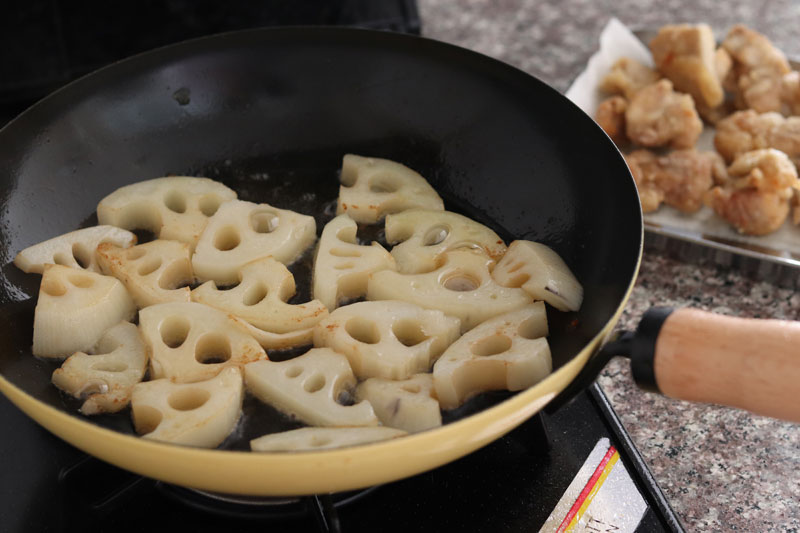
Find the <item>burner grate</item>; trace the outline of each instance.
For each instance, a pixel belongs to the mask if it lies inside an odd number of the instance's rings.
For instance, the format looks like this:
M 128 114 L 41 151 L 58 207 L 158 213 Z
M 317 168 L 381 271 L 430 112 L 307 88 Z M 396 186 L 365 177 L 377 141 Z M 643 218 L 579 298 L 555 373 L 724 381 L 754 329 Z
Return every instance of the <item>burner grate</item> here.
M 90 457 L 84 457 L 81 461 L 62 470 L 59 477 L 62 492 L 69 501 L 66 508 L 70 510 L 72 529 L 92 527 L 141 497 L 143 493 L 162 495 L 164 499 L 205 515 L 254 522 L 269 522 L 294 520 L 312 517 L 319 531 L 325 533 L 336 533 L 341 531 L 338 509 L 359 501 L 378 490 L 381 486 L 375 486 L 360 490 L 299 497 L 256 497 L 224 494 L 178 486 L 141 477 Z
M 309 516 L 313 516 L 321 532 L 337 532 L 341 530 L 337 510 L 342 507 L 357 502 L 381 487 L 377 486 L 355 491 L 299 497 L 256 497 L 222 494 L 156 482 L 155 487 L 164 495 L 173 500 L 200 511 L 230 518 L 249 520 L 288 520 Z

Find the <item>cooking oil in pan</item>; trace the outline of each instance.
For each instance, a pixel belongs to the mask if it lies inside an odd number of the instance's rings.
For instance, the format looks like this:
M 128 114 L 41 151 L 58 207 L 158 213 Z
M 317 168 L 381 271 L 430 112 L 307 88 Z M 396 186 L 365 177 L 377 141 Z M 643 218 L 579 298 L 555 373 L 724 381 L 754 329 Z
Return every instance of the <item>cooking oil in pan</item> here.
M 335 217 L 339 183 L 338 171 L 334 167 L 305 167 L 301 164 L 276 168 L 273 161 L 255 160 L 233 163 L 230 159 L 221 163 L 183 171 L 174 174 L 205 176 L 220 181 L 238 193 L 239 199 L 257 203 L 266 203 L 281 209 L 286 209 L 313 216 L 316 223 L 318 238 L 327 223 Z M 249 451 L 249 441 L 265 434 L 299 428 L 304 424 L 247 394 L 244 401 L 242 418 L 236 429 L 219 448 Z M 62 393 L 50 384 L 50 375 L 59 364 L 34 358 L 27 354 L 18 358 L 17 365 L 36 382 L 34 396 L 75 416 L 81 416 L 78 411 L 82 401 Z M 288 267 L 295 279 L 296 293 L 290 300 L 293 305 L 310 301 L 315 248 L 311 247 L 298 260 Z M 561 347 L 558 339 L 571 330 L 574 315 L 548 311 L 554 367 L 562 365 L 575 351 Z M 500 391 L 484 393 L 470 400 L 458 409 L 443 412 L 443 422 L 447 423 L 487 408 L 509 397 L 511 393 Z M 468 202 L 442 194 L 446 209 L 460 213 L 489 226 L 508 242 L 513 239 L 507 232 L 470 206 Z M 117 414 L 93 416 L 89 419 L 102 426 L 134 435 L 129 408 Z M 371 225 L 359 224 L 357 235 L 359 244 L 367 244 L 376 241 L 386 248 L 392 249 L 385 239 L 383 223 Z M 309 347 L 299 347 L 291 350 L 269 352 L 270 359 L 276 361 L 286 360 L 304 353 Z M 145 231 L 136 231 L 140 243 L 152 240 L 154 235 Z M 92 212 L 80 227 L 97 225 L 96 215 Z M 350 396 L 338 399 L 343 403 L 353 403 Z M 31 287 L 32 301 L 36 301 L 35 288 Z

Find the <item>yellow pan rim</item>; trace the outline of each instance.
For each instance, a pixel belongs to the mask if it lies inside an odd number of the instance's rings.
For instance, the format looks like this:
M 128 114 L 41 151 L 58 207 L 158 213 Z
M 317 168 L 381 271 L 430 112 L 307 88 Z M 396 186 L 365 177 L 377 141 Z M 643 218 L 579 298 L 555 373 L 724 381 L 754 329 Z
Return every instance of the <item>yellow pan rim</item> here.
M 61 411 L 37 400 L 0 375 L 0 390 L 25 413 L 51 432 L 90 455 L 141 475 L 177 485 L 221 493 L 254 496 L 291 496 L 352 490 L 402 479 L 437 467 L 466 455 L 506 434 L 536 413 L 570 383 L 614 328 L 631 293 L 641 259 L 640 253 L 633 277 L 621 302 L 612 318 L 598 334 L 570 361 L 538 384 L 489 409 L 435 429 L 393 440 L 362 446 L 318 452 L 260 453 L 192 448 L 157 442 L 113 431 Z

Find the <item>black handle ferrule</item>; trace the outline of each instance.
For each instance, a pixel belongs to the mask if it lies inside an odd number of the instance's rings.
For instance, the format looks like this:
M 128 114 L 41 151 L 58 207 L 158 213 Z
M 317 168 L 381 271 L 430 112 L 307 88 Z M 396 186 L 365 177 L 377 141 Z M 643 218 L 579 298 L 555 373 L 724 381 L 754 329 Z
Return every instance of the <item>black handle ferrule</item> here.
M 674 309 L 669 307 L 654 307 L 647 311 L 639 324 L 632 340 L 630 353 L 633 378 L 642 389 L 654 392 L 660 392 L 655 376 L 654 363 L 657 339 L 663 325 Z

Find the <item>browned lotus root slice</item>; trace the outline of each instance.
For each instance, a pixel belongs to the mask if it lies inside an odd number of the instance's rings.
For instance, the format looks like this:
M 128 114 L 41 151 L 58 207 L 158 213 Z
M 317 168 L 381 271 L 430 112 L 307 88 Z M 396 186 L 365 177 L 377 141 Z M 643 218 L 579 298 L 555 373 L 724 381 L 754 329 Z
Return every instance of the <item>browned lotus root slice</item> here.
M 315 300 L 297 305 L 286 303 L 295 293 L 295 284 L 293 276 L 285 266 L 271 257 L 266 257 L 247 264 L 239 271 L 239 285 L 231 289 L 219 290 L 213 281 L 209 281 L 192 291 L 192 300 L 214 307 L 236 316 L 252 326 L 251 331 L 265 349 L 280 349 L 311 342 L 311 328 L 328 315 L 328 311 L 320 301 Z
M 81 229 L 56 237 L 47 240 L 27 248 L 18 253 L 14 260 L 14 264 L 26 273 L 42 273 L 45 264 L 58 264 L 78 269 L 82 268 L 94 272 L 101 272 L 95 258 L 95 251 L 99 244 L 107 242 L 123 248 L 128 248 L 136 243 L 136 236 L 128 231 L 108 225 L 103 225 Z
M 389 160 L 346 154 L 343 159 L 341 175 L 341 184 L 337 207 L 337 215 L 346 213 L 358 223 L 375 223 L 390 213 L 394 213 L 413 208 L 418 208 L 440 210 L 444 209 L 443 201 L 436 192 L 420 174 L 401 164 Z
M 257 452 L 288 452 L 324 450 L 358 445 L 392 439 L 408 434 L 404 431 L 392 428 L 375 426 L 377 427 L 310 427 L 270 434 L 251 440 L 251 450 Z
M 194 382 L 209 379 L 227 367 L 236 366 L 267 358 L 265 351 L 249 333 L 245 323 L 233 316 L 203 304 L 190 302 L 159 304 L 142 309 L 139 314 L 140 328 L 150 356 L 151 377 L 155 379 L 166 378 L 176 382 Z
M 355 387 L 356 380 L 345 356 L 327 348 L 315 348 L 303 355 L 283 362 L 261 361 L 245 365 L 245 378 L 247 389 L 262 401 L 271 405 L 311 425 L 326 426 L 374 426 L 378 424 L 378 420 L 369 402 L 362 401 L 354 405 L 344 405 L 339 402 L 340 396 Z
M 84 414 L 88 415 L 117 412 L 128 405 L 134 385 L 142 380 L 147 366 L 147 355 L 137 327 L 129 322 L 122 321 L 105 332 L 89 355 L 82 352 L 75 353 L 67 359 L 61 367 L 53 372 L 52 381 L 55 386 L 77 398 L 86 399 L 79 410 Z
M 571 271 L 558 254 L 545 245 L 531 241 L 519 240 L 511 243 L 507 253 L 500 261 L 492 273 L 493 278 L 503 286 L 520 287 L 536 300 L 543 300 L 561 311 L 576 311 L 580 308 L 583 297 L 583 288 Z
M 268 256 L 284 264 L 291 264 L 316 240 L 316 224 L 313 217 L 263 204 L 235 200 L 222 205 L 210 219 L 198 242 L 192 261 L 195 275 L 199 281 L 213 280 L 223 284 L 235 283 L 239 276 L 239 270 L 249 262 Z
M 506 251 L 505 243 L 493 230 L 465 216 L 446 211 L 437 211 L 414 209 L 387 216 L 385 226 L 386 240 L 394 245 L 391 252 L 397 264 L 397 271 L 406 274 L 411 274 L 429 272 L 438 266 L 437 262 L 443 253 L 453 250 L 464 249 L 479 251 L 495 260 L 499 260 Z
M 367 294 L 367 300 L 400 300 L 410 302 L 425 308 L 439 310 L 446 314 L 460 319 L 462 333 L 490 318 L 523 307 L 533 300 L 523 289 L 503 287 L 492 278 L 491 271 L 495 265 L 495 261 L 482 254 L 465 250 L 456 250 L 444 253 L 442 266 L 431 272 L 420 274 L 402 274 L 391 271 L 381 271 L 370 276 Z
M 37 356 L 50 357 L 66 357 L 76 352 L 91 350 L 106 330 L 121 321 L 131 319 L 136 313 L 135 305 L 125 288 L 118 280 L 112 277 L 59 265 L 45 265 L 34 315 L 34 325 L 32 353 Z
M 147 230 L 153 232 L 158 239 L 185 241 L 193 250 L 210 216 L 214 214 L 222 203 L 236 198 L 236 193 L 221 183 L 206 178 L 196 177 L 175 176 L 158 178 L 135 183 L 118 189 L 101 200 L 97 208 L 98 223 L 111 225 L 130 230 Z
M 319 300 L 331 311 L 337 308 L 341 300 L 361 297 L 366 294 L 368 278 L 372 273 L 382 270 L 395 270 L 395 261 L 391 254 L 375 241 L 369 246 L 357 244 L 357 223 L 347 215 L 339 215 L 328 223 L 324 228 L 315 257 L 312 286 L 314 297 Z
M 193 280 L 189 245 L 178 241 L 156 240 L 127 249 L 118 247 L 110 243 L 104 243 L 99 246 L 96 252 L 98 263 L 104 273 L 114 276 L 124 284 L 137 306 L 141 308 L 160 303 L 190 301 L 190 290 L 188 286 Z
M 240 417 L 244 390 L 241 369 L 229 366 L 216 376 L 204 381 L 192 383 L 175 383 L 168 379 L 159 379 L 138 384 L 134 388 L 131 401 L 132 414 L 135 428 L 144 438 L 178 444 L 209 448 L 217 447 L 234 429 Z
M 354 303 L 336 310 L 314 329 L 314 344 L 331 348 L 347 357 L 355 375 L 360 379 L 375 377 L 391 379 L 406 379 L 417 373 L 429 371 L 434 361 L 460 335 L 460 321 L 439 311 L 426 309 L 410 303 L 401 301 L 374 301 Z
M 468 332 L 449 347 L 434 366 L 433 377 L 436 394 L 443 409 L 454 409 L 475 394 L 490 390 L 522 390 L 538 382 L 551 373 L 552 365 L 549 347 L 546 339 L 547 325 L 544 303 L 538 302 L 527 307 L 489 320 Z
M 400 381 L 377 378 L 370 378 L 363 382 L 357 387 L 356 394 L 357 399 L 369 401 L 382 424 L 389 427 L 401 429 L 410 433 L 414 433 L 437 427 L 442 425 L 440 407 L 433 388 L 433 376 L 429 373 L 422 373 Z

